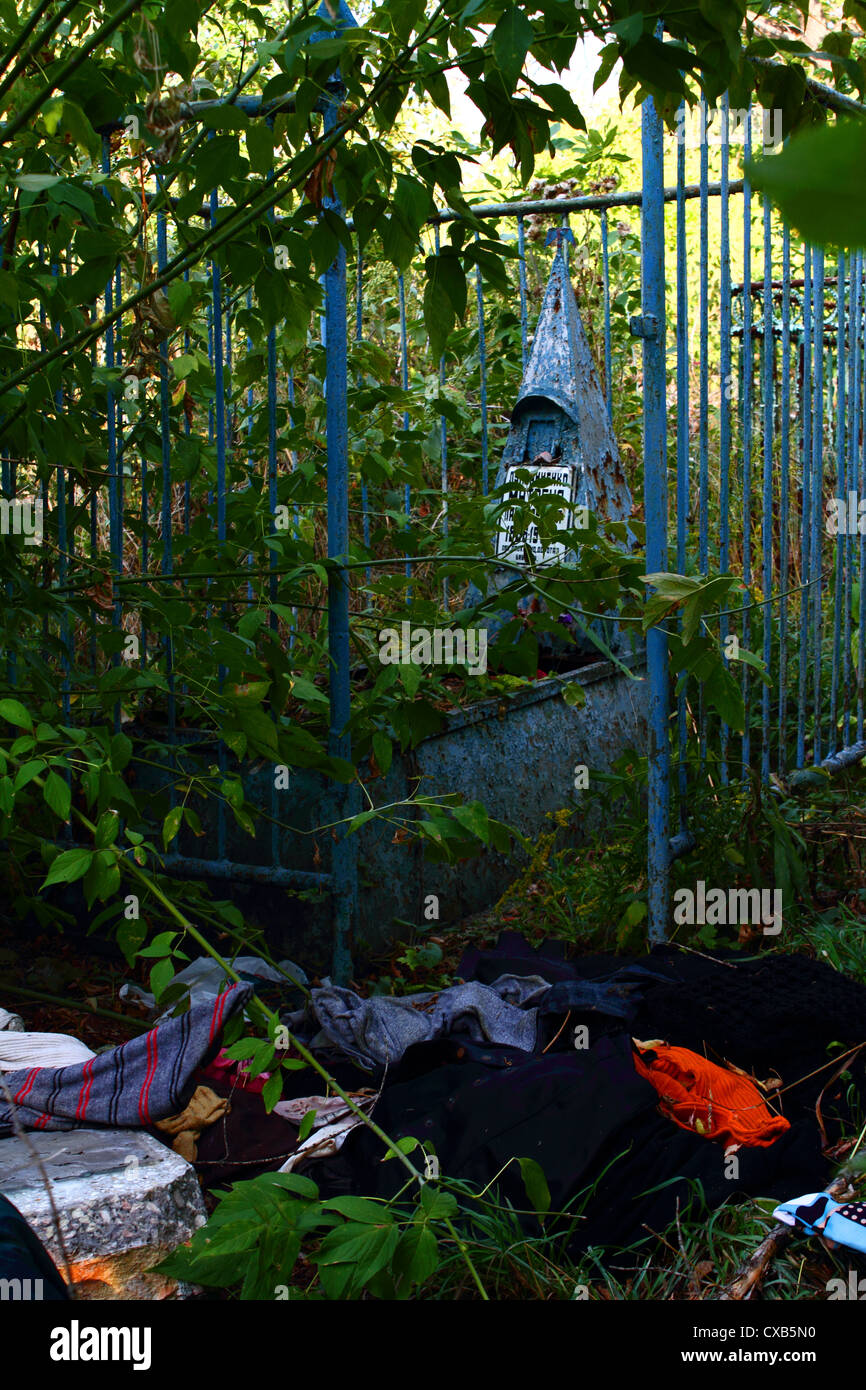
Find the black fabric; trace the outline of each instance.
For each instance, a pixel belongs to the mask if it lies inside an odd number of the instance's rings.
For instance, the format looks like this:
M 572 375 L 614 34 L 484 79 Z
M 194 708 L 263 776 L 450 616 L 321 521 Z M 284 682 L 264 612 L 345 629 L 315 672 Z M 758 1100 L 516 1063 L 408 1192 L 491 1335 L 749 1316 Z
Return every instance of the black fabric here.
M 9 1200 L 0 1194 L 0 1280 L 30 1281 L 20 1292 L 34 1300 L 39 1292 L 40 1301 L 66 1301 L 69 1297 L 67 1287 L 47 1251 L 23 1216 Z M 36 1281 L 41 1281 L 41 1288 Z
M 649 958 L 673 976 L 673 982 L 648 991 L 634 1023 L 638 1037 L 665 1037 L 667 1041 L 730 1060 L 762 1077 L 777 1069 L 786 1082 L 806 1073 L 812 1060 L 817 1066 L 830 1060 L 827 1049 L 834 1041 L 850 1047 L 866 1040 L 866 989 L 823 963 L 798 955 L 775 955 L 741 961 L 731 958 L 721 963 L 675 953 L 667 947 Z M 824 1073 L 822 1085 L 832 1073 Z
M 634 1121 L 655 1111 L 656 1091 L 634 1071 L 629 1038 L 603 1039 L 591 1050 L 535 1057 L 515 1049 L 487 1049 L 491 1064 L 476 1058 L 450 1039 L 410 1048 L 393 1082 L 386 1087 L 375 1110 L 375 1119 L 393 1139 L 409 1135 L 431 1141 L 447 1175 L 483 1186 L 513 1158 L 530 1157 L 540 1164 L 547 1180 L 554 1210 L 564 1209 L 575 1196 L 599 1151 Z M 334 1165 L 334 1173 L 345 1167 L 352 1190 L 389 1197 L 403 1184 L 405 1175 L 394 1163 L 381 1163 L 381 1142 L 365 1128 L 350 1133 L 342 1151 L 343 1163 Z M 512 1165 L 499 1187 L 520 1208 L 528 1204 L 518 1165 Z M 309 1175 L 318 1181 L 322 1175 L 321 1164 L 309 1167 Z
M 545 1055 L 528 1056 L 451 1039 L 412 1048 L 387 1080 L 374 1117 L 389 1135 L 431 1139 L 444 1173 L 484 1186 L 510 1158 L 533 1157 L 546 1172 L 554 1209 L 583 1210 L 573 1245 L 627 1247 L 667 1228 L 680 1210 L 714 1208 L 751 1196 L 783 1200 L 795 1193 L 822 1189 L 832 1174 L 814 1110 L 819 1096 L 829 1142 L 837 1140 L 849 1103 L 866 1104 L 866 1052 L 847 1061 L 849 1078 L 832 1080 L 842 1051 L 866 1041 L 866 989 L 822 964 L 802 956 L 771 955 L 714 960 L 664 947 L 637 962 L 609 956 L 570 960 L 560 945 L 536 950 L 509 934 L 492 951 L 467 953 L 460 966 L 462 976 L 487 981 L 503 973 L 538 974 L 560 986 L 575 980 L 609 981 L 614 974 L 637 964 L 649 973 L 624 980 L 639 984 L 640 998 L 630 1021 L 590 1012 L 545 1020 L 550 1036 Z M 739 1149 L 736 1170 L 726 1163 L 723 1145 L 682 1130 L 658 1113 L 656 1092 L 633 1071 L 630 1036 L 688 1047 L 714 1061 L 728 1061 L 763 1080 L 776 1075 L 782 1084 L 781 1108 L 793 1127 L 767 1149 Z M 381 1162 L 381 1146 L 367 1130 L 353 1132 L 337 1159 L 308 1168 L 323 1191 L 390 1195 L 403 1180 L 393 1164 Z M 513 1164 L 499 1186 L 516 1207 L 528 1205 L 519 1172 Z M 591 1046 L 575 1051 L 573 1026 L 585 1020 Z

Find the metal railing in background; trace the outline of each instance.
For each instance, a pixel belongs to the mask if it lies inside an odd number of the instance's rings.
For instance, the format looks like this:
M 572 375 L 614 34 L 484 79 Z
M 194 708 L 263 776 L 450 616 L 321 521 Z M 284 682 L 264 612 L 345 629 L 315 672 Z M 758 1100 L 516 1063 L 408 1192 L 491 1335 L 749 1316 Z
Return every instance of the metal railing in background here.
M 739 738 L 700 700 L 693 709 L 686 689 L 673 702 L 663 631 L 648 633 L 651 727 L 649 753 L 649 930 L 652 941 L 666 939 L 670 920 L 669 883 L 672 858 L 690 848 L 687 809 L 689 789 L 711 769 L 721 784 L 751 776 L 787 779 L 810 764 L 832 773 L 866 754 L 863 738 L 866 535 L 852 527 L 849 507 L 838 535 L 829 524 L 831 501 L 866 498 L 864 266 L 862 253 L 842 254 L 830 273 L 822 250 L 800 243 L 748 181 L 730 179 L 732 118 L 726 97 L 715 117 L 728 138 L 700 141 L 698 256 L 690 258 L 684 203 L 696 190 L 687 184 L 684 142 L 664 133 L 651 100 L 643 107 L 643 315 L 637 326 L 643 338 L 645 491 L 648 572 L 668 569 L 668 483 L 676 501 L 676 568 L 700 575 L 731 572 L 741 576 L 746 593 L 738 609 L 720 614 L 718 630 L 732 670 L 738 670 L 747 717 Z M 676 755 L 681 834 L 669 840 L 672 749 Z M 771 677 L 756 701 L 756 678 L 740 654 L 754 646 Z M 676 165 L 675 224 L 666 219 L 665 156 Z M 866 109 L 814 83 L 819 99 L 836 110 Z M 675 293 L 665 292 L 665 243 L 675 246 Z M 696 344 L 689 325 L 689 288 L 696 284 L 699 309 Z M 751 158 L 752 107 L 742 125 L 743 155 Z M 709 181 L 711 145 L 718 145 L 720 182 Z M 710 275 L 718 277 L 717 321 L 710 316 Z M 688 390 L 697 375 L 698 419 L 692 419 Z M 669 370 L 667 326 L 673 326 L 675 369 Z M 711 236 L 712 208 L 717 211 L 718 233 Z
M 642 190 L 472 206 L 473 218 L 504 226 L 516 252 L 514 357 L 526 365 L 533 332 L 526 231 L 533 218 L 597 218 L 599 362 L 608 409 L 616 422 L 621 404 L 612 386 L 626 359 L 613 341 L 625 318 L 612 271 L 610 215 L 617 209 L 640 209 L 640 313 L 631 329 L 641 348 L 644 507 L 648 573 L 669 569 L 669 499 L 676 503 L 676 567 L 697 574 L 738 572 L 757 605 L 719 618 L 719 635 L 747 650 L 755 638 L 773 679 L 757 703 L 749 663 L 738 663 L 748 717 L 744 735 L 736 736 L 704 701 L 672 695 L 666 631 L 649 631 L 648 878 L 650 937 L 667 935 L 671 859 L 689 848 L 688 797 L 696 777 L 716 770 L 722 785 L 755 769 L 763 779 L 831 759 L 844 766 L 863 742 L 866 534 L 837 536 L 830 567 L 823 506 L 830 463 L 836 496 L 866 495 L 863 254 L 844 256 L 828 275 L 821 252 L 797 242 L 743 180 L 731 178 L 730 146 L 720 148 L 717 180 L 704 144 L 697 182 L 687 182 L 688 162 L 648 99 L 643 108 Z M 297 448 L 281 449 L 282 423 L 300 410 L 294 369 L 272 328 L 267 337 L 262 380 L 242 398 L 231 382 L 246 342 L 235 321 L 244 308 L 215 260 L 206 273 L 203 332 L 214 388 L 206 422 L 177 411 L 167 338 L 160 342 L 153 388 L 141 388 L 147 430 L 133 429 L 122 391 L 109 389 L 105 416 L 106 478 L 86 499 L 77 480 L 60 466 L 42 492 L 57 528 L 59 586 L 83 565 L 108 565 L 111 626 L 122 633 L 126 524 L 138 504 L 139 572 L 151 582 L 175 583 L 178 551 L 190 543 L 194 507 L 203 505 L 220 547 L 232 540 L 253 558 L 253 537 L 236 533 L 231 460 L 244 455 L 244 487 L 259 479 L 274 534 L 279 482 L 297 461 Z M 342 245 L 323 278 L 323 322 L 327 556 L 339 563 L 356 537 L 369 549 L 378 496 L 361 476 L 359 517 L 349 506 L 356 471 L 349 407 L 361 384 L 350 376 L 349 347 L 364 342 L 370 264 L 359 246 L 353 259 Z M 275 822 L 265 863 L 245 863 L 229 855 L 225 806 L 218 802 L 215 856 L 190 856 L 172 844 L 165 865 L 175 876 L 329 891 L 334 897 L 334 978 L 346 978 L 358 883 L 355 838 L 337 828 L 328 868 L 313 872 L 284 865 Z M 498 440 L 496 415 L 511 411 L 491 369 L 489 303 L 480 266 L 471 310 L 475 436 L 467 485 L 486 495 Z M 329 752 L 350 758 L 352 587 L 364 571 L 337 565 L 328 574 Z M 412 430 L 413 357 L 410 345 L 422 278 L 414 264 L 393 278 L 397 294 L 395 380 L 404 394 L 395 429 Z M 141 626 L 145 658 L 162 664 L 168 743 L 183 756 L 176 710 L 185 693 L 170 639 L 157 651 Z M 170 263 L 171 199 L 157 181 L 142 243 L 161 271 Z M 214 449 L 215 467 L 207 499 L 195 496 L 177 455 L 198 437 Z M 107 329 L 94 360 L 103 368 L 132 368 L 135 324 L 125 319 Z M 445 412 L 438 418 L 438 526 L 447 536 L 454 443 Z M 61 629 L 60 694 L 67 720 L 79 664 L 73 631 Z M 235 96 L 236 103 L 250 118 L 268 120 L 293 103 Z M 430 252 L 438 250 L 441 229 L 461 214 L 444 208 L 424 228 Z M 15 497 L 20 461 L 2 458 L 3 493 Z M 104 288 L 103 307 L 109 311 L 122 297 L 120 266 Z M 268 549 L 263 594 L 276 599 L 278 561 Z M 332 128 L 342 95 L 336 83 L 319 107 Z M 180 114 L 191 130 L 213 103 L 192 102 Z M 223 212 L 216 188 L 198 213 L 213 224 Z M 429 366 L 443 396 L 450 382 L 445 355 Z M 413 517 L 413 491 L 406 483 L 400 496 L 405 522 Z M 112 131 L 104 131 L 102 169 L 112 171 Z M 235 603 L 254 602 L 253 567 Z M 412 571 L 401 539 L 388 561 Z M 339 807 L 342 820 L 355 813 L 354 787 Z M 697 286 L 697 347 L 688 307 Z M 695 729 L 697 768 L 689 762 L 689 727 Z M 266 428 L 251 443 L 255 417 L 263 411 Z M 97 668 L 93 634 L 82 660 Z M 691 204 L 697 204 L 697 230 L 688 225 Z M 444 587 L 444 611 L 457 598 Z M 666 153 L 675 175 L 666 185 Z M 675 352 L 666 351 L 672 321 Z M 196 348 L 186 329 L 184 352 Z

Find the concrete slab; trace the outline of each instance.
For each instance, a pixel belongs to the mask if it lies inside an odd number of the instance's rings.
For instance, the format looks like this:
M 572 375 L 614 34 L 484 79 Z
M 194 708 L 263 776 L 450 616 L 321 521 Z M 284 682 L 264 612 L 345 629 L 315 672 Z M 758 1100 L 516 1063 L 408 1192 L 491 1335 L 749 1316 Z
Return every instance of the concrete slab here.
M 53 1133 L 36 1133 L 0 1140 L 0 1191 L 22 1212 L 66 1278 L 63 1256 L 40 1164 L 49 1178 L 78 1297 L 86 1299 L 163 1299 L 189 1296 L 190 1289 L 158 1274 L 147 1274 L 148 1268 L 192 1235 L 207 1220 L 203 1200 L 193 1166 L 151 1136 L 141 1131 L 84 1129 Z

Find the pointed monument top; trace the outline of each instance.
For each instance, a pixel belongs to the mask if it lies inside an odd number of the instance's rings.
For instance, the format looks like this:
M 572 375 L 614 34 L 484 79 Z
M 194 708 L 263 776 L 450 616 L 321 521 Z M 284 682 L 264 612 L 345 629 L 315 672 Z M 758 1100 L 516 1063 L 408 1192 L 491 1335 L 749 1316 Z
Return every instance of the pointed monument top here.
M 522 415 L 542 401 L 560 408 L 573 426 L 577 449 L 568 461 L 578 464 L 581 478 L 577 500 L 612 520 L 627 520 L 631 513 L 632 503 L 608 409 L 579 312 L 564 254 L 564 236 L 558 235 L 555 254 L 520 391 L 512 415 L 513 427 L 518 425 Z
M 533 339 L 531 351 L 512 416 L 516 417 L 528 400 L 541 398 L 550 400 L 561 408 L 578 424 L 580 415 L 579 384 L 585 383 L 586 362 L 581 350 L 581 341 L 585 342 L 574 293 L 565 261 L 562 238 L 557 238 L 557 248 Z

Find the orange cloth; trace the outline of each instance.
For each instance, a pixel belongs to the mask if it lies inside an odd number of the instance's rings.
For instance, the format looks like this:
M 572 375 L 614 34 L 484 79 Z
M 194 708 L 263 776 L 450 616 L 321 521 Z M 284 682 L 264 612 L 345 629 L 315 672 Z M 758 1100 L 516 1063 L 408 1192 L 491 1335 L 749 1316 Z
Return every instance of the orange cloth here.
M 662 1044 L 650 1046 L 635 1043 L 635 1067 L 638 1073 L 654 1087 L 661 1099 L 660 1111 L 681 1127 L 709 1138 L 746 1146 L 768 1147 L 791 1127 L 785 1118 L 770 1111 L 757 1086 L 749 1078 L 712 1063 L 688 1049 Z

